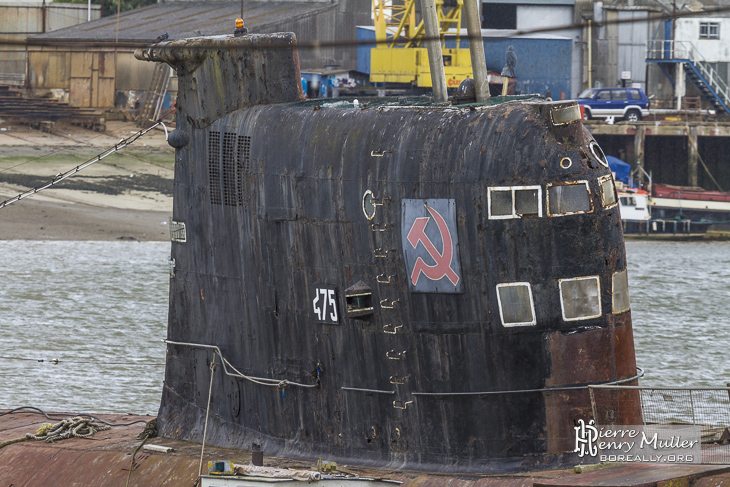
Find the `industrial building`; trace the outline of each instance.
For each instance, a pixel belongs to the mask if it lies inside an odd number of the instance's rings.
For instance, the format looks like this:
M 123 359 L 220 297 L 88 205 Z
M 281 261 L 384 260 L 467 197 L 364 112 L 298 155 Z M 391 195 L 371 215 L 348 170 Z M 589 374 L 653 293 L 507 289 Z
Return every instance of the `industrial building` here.
M 546 73 L 554 73 L 557 68 L 553 63 L 559 64 L 562 71 L 561 77 L 568 77 L 569 85 L 559 89 L 545 90 L 543 85 L 554 83 L 552 74 L 544 83 L 531 81 L 531 89 L 525 93 L 539 93 L 544 95 L 546 91 L 551 91 L 552 97 L 558 99 L 563 92 L 566 98 L 576 97 L 582 90 L 582 46 L 581 29 L 573 25 L 580 20 L 580 12 L 584 5 L 593 3 L 582 0 L 488 0 L 482 3 L 482 28 L 500 30 L 506 33 L 521 33 L 550 28 L 549 31 L 524 37 L 534 39 L 524 45 L 522 55 L 515 44 L 515 50 L 518 54 L 520 71 L 533 62 L 541 64 L 541 68 L 547 68 Z M 557 50 L 552 50 L 550 40 L 556 37 L 566 40 L 569 47 L 562 46 Z M 533 48 L 540 45 L 539 39 L 545 39 L 546 52 L 542 55 Z M 566 48 L 569 66 L 565 69 Z
M 50 2 L 35 0 L 15 0 L 11 1 L 0 1 L 0 84 L 21 86 L 25 84 L 27 75 L 27 61 L 25 40 L 30 36 L 51 32 L 100 18 L 101 8 L 97 5 L 78 4 Z M 49 66 L 50 70 L 60 68 L 59 66 Z
M 299 52 L 302 68 L 319 69 L 332 65 L 354 68 L 356 64 L 356 50 L 354 46 L 327 46 L 328 41 L 355 39 L 355 25 L 369 21 L 369 0 L 265 2 L 246 2 L 242 9 L 242 2 L 193 2 L 169 1 L 122 13 L 118 20 L 115 15 L 72 27 L 29 37 L 27 43 L 30 86 L 36 93 L 57 89 L 69 91 L 69 103 L 75 106 L 102 108 L 110 108 L 123 101 L 127 93 L 148 90 L 155 66 L 137 61 L 133 57 L 134 50 L 155 42 L 158 36 L 167 35 L 167 39 L 172 40 L 201 35 L 216 35 L 232 33 L 235 19 L 241 16 L 250 32 L 261 33 L 295 31 L 301 45 Z M 322 47 L 308 47 L 316 41 L 326 45 Z M 173 78 L 168 90 L 175 91 Z

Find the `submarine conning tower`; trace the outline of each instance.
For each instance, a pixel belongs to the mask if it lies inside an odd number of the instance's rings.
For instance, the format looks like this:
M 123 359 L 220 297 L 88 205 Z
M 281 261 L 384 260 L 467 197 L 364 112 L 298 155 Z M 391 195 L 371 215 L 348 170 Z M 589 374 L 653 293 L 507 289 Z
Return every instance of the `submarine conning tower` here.
M 604 154 L 583 125 L 575 102 L 545 102 L 533 97 L 493 97 L 489 103 L 454 106 L 433 103 L 428 97 L 363 99 L 303 100 L 294 34 L 200 37 L 159 44 L 136 54 L 141 59 L 167 62 L 177 69 L 179 80 L 177 126 L 169 141 L 176 149 L 167 363 L 158 426 L 163 435 L 201 442 L 208 411 L 206 444 L 246 449 L 259 444 L 267 455 L 306 459 L 324 458 L 350 464 L 455 473 L 492 473 L 556 467 L 574 462 L 575 422 L 592 418 L 588 385 L 636 379 L 636 372 L 625 251 L 616 191 Z M 626 394 L 612 417 L 613 424 L 641 424 L 638 396 Z

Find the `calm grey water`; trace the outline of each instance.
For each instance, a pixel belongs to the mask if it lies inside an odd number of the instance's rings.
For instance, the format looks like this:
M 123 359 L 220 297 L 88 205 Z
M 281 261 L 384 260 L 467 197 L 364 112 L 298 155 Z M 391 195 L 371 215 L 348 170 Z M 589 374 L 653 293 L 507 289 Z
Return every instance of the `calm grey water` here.
M 169 243 L 109 242 L 58 242 L 0 241 L 0 408 L 32 406 L 54 411 L 136 413 L 157 413 L 164 370 L 165 347 L 161 340 L 166 336 Z M 647 371 L 642 386 L 723 386 L 730 378 L 728 304 L 730 297 L 730 243 L 682 243 L 628 242 L 629 274 L 638 364 Z M 47 361 L 55 358 L 61 362 L 57 366 Z
M 156 413 L 159 405 L 164 368 L 164 364 L 167 309 L 169 278 L 168 262 L 170 243 L 31 241 L 0 241 L 0 358 L 0 374 L 0 408 L 33 406 L 52 411 L 138 413 Z M 56 366 L 47 361 L 55 358 L 61 362 Z M 45 359 L 42 364 L 31 359 Z
M 730 242 L 631 242 L 626 243 L 629 263 L 629 282 L 637 360 L 637 364 L 645 369 L 646 375 L 640 385 L 651 386 L 694 386 L 725 387 L 730 378 Z

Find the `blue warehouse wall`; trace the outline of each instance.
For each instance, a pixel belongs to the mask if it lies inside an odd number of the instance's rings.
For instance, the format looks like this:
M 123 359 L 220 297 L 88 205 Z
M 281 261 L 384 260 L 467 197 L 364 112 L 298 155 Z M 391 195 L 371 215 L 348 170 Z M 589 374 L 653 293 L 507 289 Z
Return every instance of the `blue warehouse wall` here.
M 571 77 L 572 41 L 568 38 L 555 36 L 529 37 L 502 37 L 490 36 L 486 30 L 484 46 L 488 70 L 500 72 L 504 64 L 507 47 L 513 45 L 517 56 L 516 73 L 516 90 L 522 94 L 539 94 L 545 96 L 549 91 L 553 99 L 560 99 L 562 92 L 567 100 L 578 94 L 571 94 Z M 374 45 L 358 45 L 357 58 L 358 71 L 370 74 L 370 50 Z M 358 27 L 358 41 L 374 41 L 375 33 L 373 27 Z M 455 41 L 447 39 L 446 47 L 455 47 Z M 462 39 L 460 43 L 461 47 L 468 47 L 468 40 Z
M 365 27 L 359 26 L 357 29 L 357 39 L 358 43 L 357 52 L 357 70 L 364 73 L 370 74 L 371 57 L 370 52 L 372 48 L 377 47 L 375 44 L 367 45 L 361 43 L 365 41 L 375 41 L 375 30 L 371 27 Z
M 515 70 L 516 74 L 516 90 L 521 94 L 539 94 L 545 96 L 549 91 L 553 99 L 560 99 L 562 92 L 567 100 L 574 96 L 571 92 L 572 41 L 568 38 L 493 38 L 487 37 L 484 41 L 484 47 L 488 70 L 500 72 L 504 65 L 506 50 L 511 44 L 514 48 L 517 59 Z

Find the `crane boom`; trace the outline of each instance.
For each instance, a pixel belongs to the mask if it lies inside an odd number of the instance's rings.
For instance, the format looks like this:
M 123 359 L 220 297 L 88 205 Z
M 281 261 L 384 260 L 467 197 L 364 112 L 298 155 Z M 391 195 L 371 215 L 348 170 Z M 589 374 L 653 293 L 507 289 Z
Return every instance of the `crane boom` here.
M 422 45 L 425 36 L 423 20 L 416 21 L 416 0 L 372 0 L 373 16 L 377 46 L 371 50 L 371 82 L 406 83 L 419 87 L 431 87 L 430 69 L 425 49 Z M 462 0 L 436 0 L 437 11 L 447 82 L 448 87 L 456 87 L 464 79 L 472 77 L 471 61 L 468 48 L 460 48 Z M 446 34 L 453 34 L 456 47 L 446 48 Z

